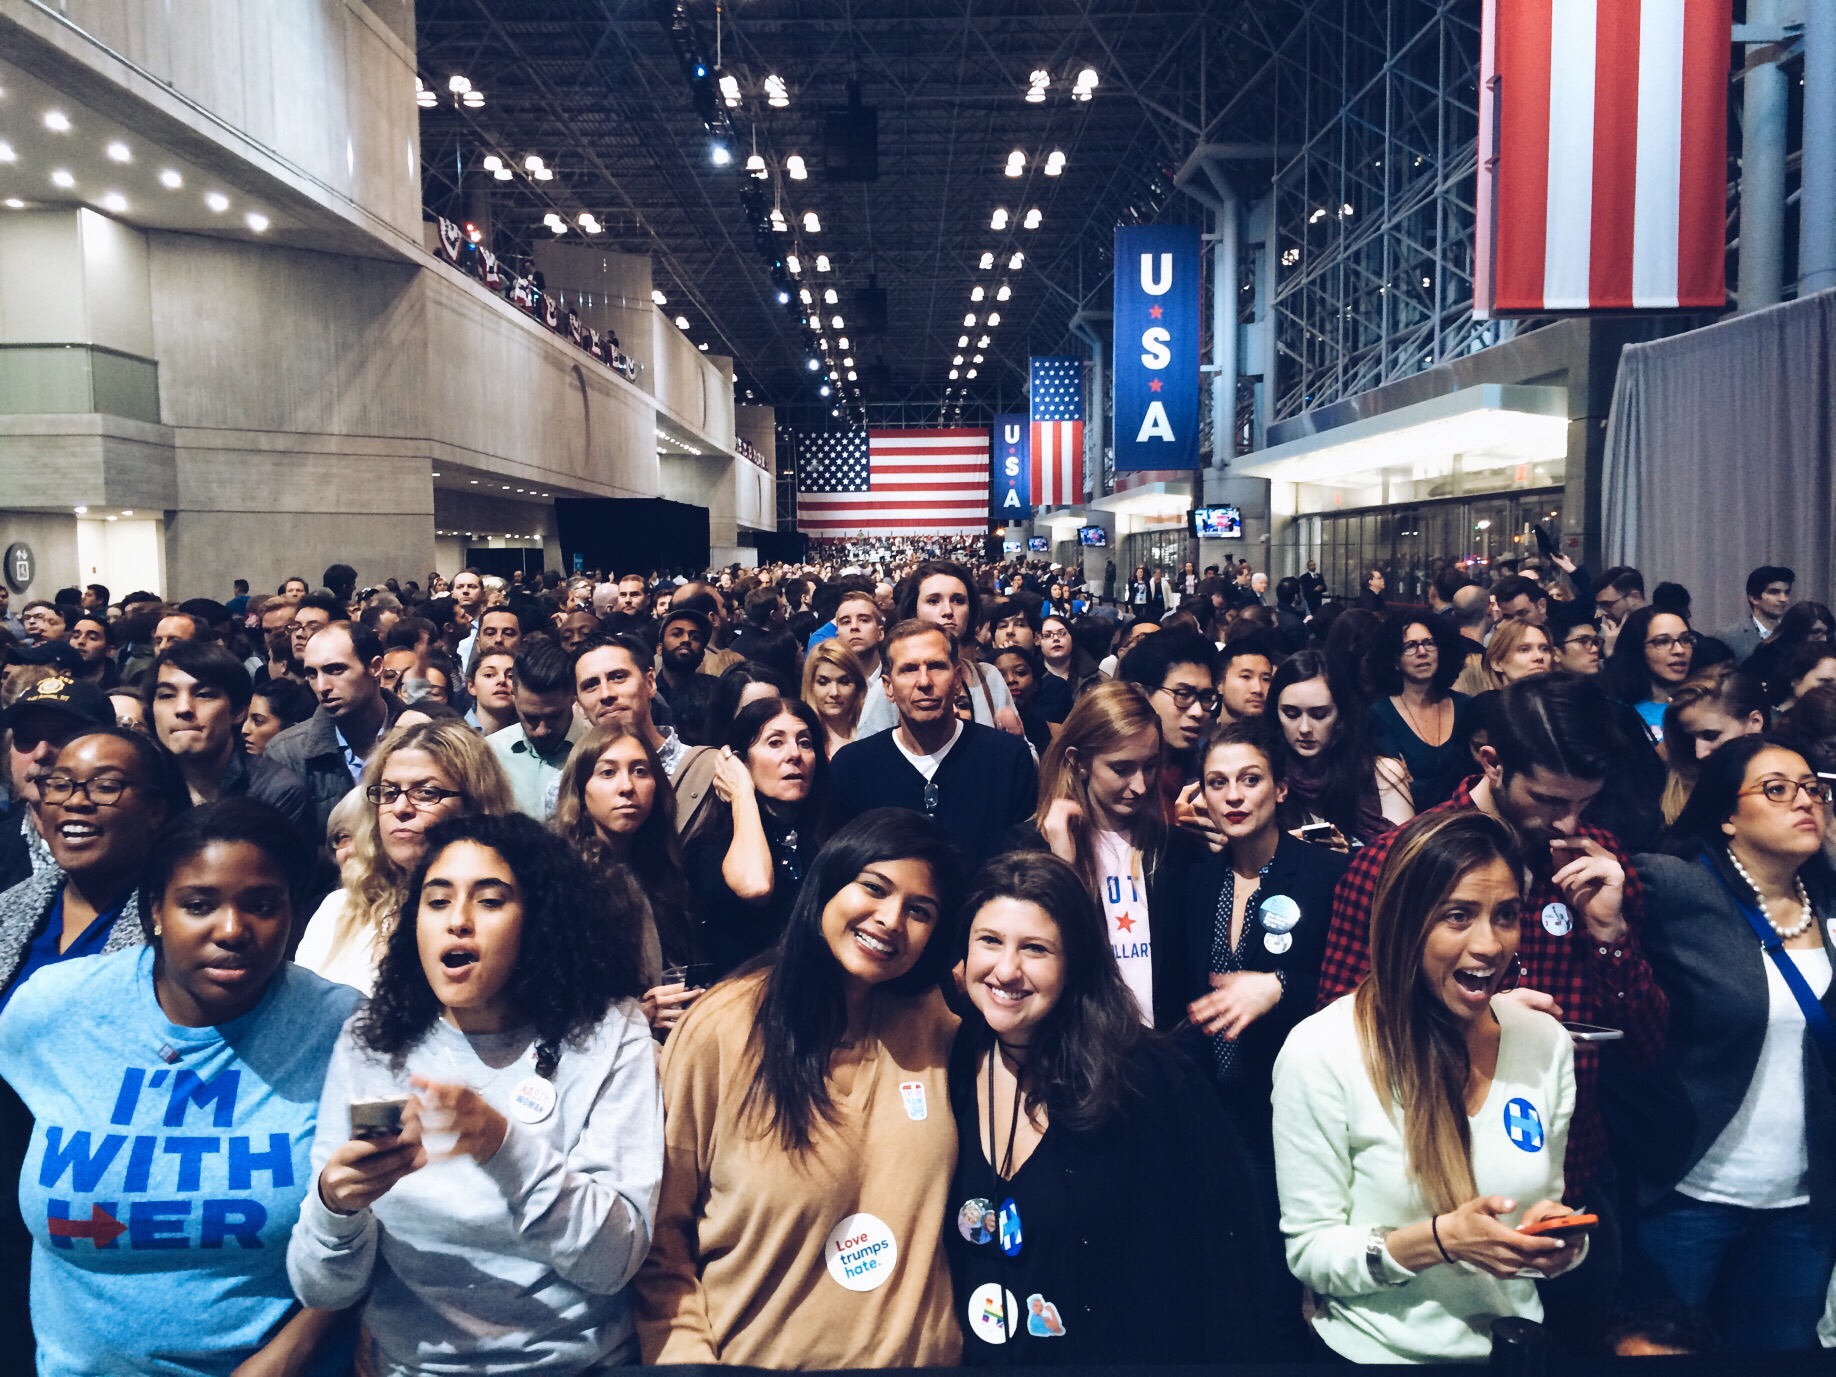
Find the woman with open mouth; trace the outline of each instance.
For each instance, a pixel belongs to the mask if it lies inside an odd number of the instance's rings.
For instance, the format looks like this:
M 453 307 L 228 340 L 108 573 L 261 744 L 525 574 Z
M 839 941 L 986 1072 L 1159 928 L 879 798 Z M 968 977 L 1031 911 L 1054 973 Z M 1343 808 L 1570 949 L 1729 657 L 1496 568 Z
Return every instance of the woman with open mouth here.
M 637 1282 L 644 1362 L 831 1369 L 953 1365 L 961 1350 L 941 1232 L 957 1145 L 945 1073 L 957 1023 L 939 987 L 959 947 L 938 929 L 952 912 L 958 884 L 955 851 L 940 825 L 914 811 L 883 809 L 866 812 L 842 827 L 816 857 L 773 953 L 701 998 L 668 1041 L 661 1058 L 668 1142 L 655 1242 Z
M 643 983 L 633 949 L 604 937 L 630 918 L 610 911 L 601 889 L 563 843 L 531 819 L 514 815 L 449 819 L 431 830 L 379 969 L 374 997 L 338 1036 L 320 1105 L 308 1193 L 288 1248 L 288 1273 L 303 1302 L 331 1309 L 363 1304 L 357 1371 L 367 1374 L 472 1373 L 528 1368 L 573 1372 L 634 1359 L 637 1351 L 628 1286 L 651 1241 L 662 1158 L 662 1121 L 653 1042 L 638 1003 Z
M 35 1119 L 20 1181 L 24 1221 L 32 1233 L 32 1315 L 40 1373 L 227 1373 L 241 1365 L 298 1371 L 341 1370 L 350 1342 L 337 1338 L 340 1316 L 299 1307 L 285 1272 L 285 1245 L 308 1185 L 308 1156 L 326 1062 L 358 995 L 285 962 L 295 905 L 309 883 L 311 859 L 290 820 L 266 804 L 237 798 L 185 811 L 161 832 L 145 866 L 141 925 L 147 944 L 45 969 L 24 985 L 0 1017 L 0 1071 Z M 73 1171 L 65 1145 L 78 1138 L 105 1144 L 118 1143 Z M 135 1202 L 161 1200 L 158 1245 L 143 1248 L 145 1224 Z M 156 1144 L 188 1146 L 192 1153 L 155 1152 Z
M 966 1365 L 1239 1362 L 1261 1358 L 1265 1319 L 1253 1301 L 1268 1248 L 1249 1236 L 1273 1226 L 1246 1204 L 1254 1192 L 1240 1144 L 1192 1062 L 1147 1031 L 1105 941 L 1096 903 L 1073 868 L 1045 852 L 1013 852 L 987 862 L 969 884 L 963 983 L 974 1012 L 966 1018 L 952 1054 L 949 1092 L 960 1145 L 945 1227 Z
M 1372 906 L 1370 971 L 1356 989 L 1296 1026 L 1275 1062 L 1272 1102 L 1275 1158 L 1289 1270 L 1315 1297 L 1309 1314 L 1315 1341 L 1335 1356 L 1357 1362 L 1485 1361 L 1492 1349 L 1491 1324 L 1505 1315 L 1540 1321 L 1544 1313 L 1535 1282 L 1576 1267 L 1586 1255 L 1585 1221 L 1563 1227 L 1563 1164 L 1574 1101 L 1573 1049 L 1569 1033 L 1550 1016 L 1498 995 L 1514 984 L 1520 932 L 1522 858 L 1503 824 L 1475 810 L 1425 813 L 1402 827 L 1379 874 Z
M 744 705 L 734 718 L 715 771 L 715 800 L 704 810 L 684 844 L 686 867 L 704 928 L 706 958 L 718 980 L 774 944 L 795 904 L 804 877 L 828 833 L 829 779 L 822 723 L 813 709 L 797 699 L 772 695 Z
M 299 943 L 294 960 L 328 978 L 369 993 L 390 936 L 402 911 L 409 880 L 424 855 L 428 830 L 443 820 L 470 815 L 504 816 L 514 808 L 509 780 L 480 734 L 460 722 L 448 720 L 397 726 L 367 760 L 358 786 L 367 802 L 357 815 L 350 861 L 341 867 L 342 887 L 327 896 L 312 916 Z

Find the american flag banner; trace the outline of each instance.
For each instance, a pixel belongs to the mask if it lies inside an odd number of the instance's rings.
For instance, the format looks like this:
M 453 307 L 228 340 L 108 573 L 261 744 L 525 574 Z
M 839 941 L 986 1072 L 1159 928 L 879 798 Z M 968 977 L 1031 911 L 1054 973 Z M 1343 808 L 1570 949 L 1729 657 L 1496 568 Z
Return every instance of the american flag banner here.
M 1031 498 L 1035 507 L 1073 505 L 1083 501 L 1083 454 L 1084 440 L 1083 361 L 1075 357 L 1033 357 L 1029 364 L 1029 408 L 1031 455 Z
M 899 535 L 945 535 L 980 534 L 988 529 L 990 436 L 986 428 L 805 433 L 797 438 L 797 530 L 813 536 L 843 536 L 859 533 Z
M 1725 305 L 1726 117 L 1731 35 L 1731 0 L 1485 0 L 1482 39 L 1475 314 L 1616 309 L 1721 308 Z

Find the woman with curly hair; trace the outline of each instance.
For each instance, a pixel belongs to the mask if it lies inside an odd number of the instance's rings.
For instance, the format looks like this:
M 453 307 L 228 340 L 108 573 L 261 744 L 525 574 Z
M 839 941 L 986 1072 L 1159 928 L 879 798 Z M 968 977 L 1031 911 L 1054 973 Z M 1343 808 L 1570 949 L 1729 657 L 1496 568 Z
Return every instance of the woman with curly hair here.
M 1452 690 L 1466 659 L 1461 636 L 1449 621 L 1438 617 L 1413 618 L 1398 616 L 1387 619 L 1366 657 L 1365 674 L 1374 691 L 1371 714 L 1377 753 L 1404 761 L 1411 780 L 1411 801 L 1418 812 L 1445 802 L 1464 776 L 1469 762 L 1464 746 L 1468 697 Z
M 666 1036 L 700 991 L 683 978 L 665 980 L 665 972 L 686 977 L 700 964 L 699 939 L 677 828 L 674 790 L 654 748 L 625 722 L 615 719 L 598 724 L 575 745 L 561 773 L 553 829 L 599 879 L 626 894 L 630 928 L 612 935 L 636 951 L 646 990 L 642 1003 L 657 1036 Z
M 428 829 L 444 819 L 475 814 L 504 815 L 515 808 L 508 779 L 479 733 L 458 721 L 431 721 L 394 728 L 366 762 L 359 787 L 370 805 L 357 814 L 351 860 L 342 867 L 342 888 L 327 896 L 309 921 L 295 956 L 296 962 L 329 979 L 369 992 L 413 871 L 422 858 Z
M 312 1151 L 313 1181 L 288 1246 L 288 1275 L 303 1303 L 328 1310 L 363 1304 L 360 1373 L 472 1373 L 539 1368 L 574 1372 L 632 1360 L 637 1354 L 628 1285 L 650 1245 L 662 1164 L 662 1121 L 653 1044 L 637 1002 L 643 983 L 631 952 L 603 936 L 630 918 L 609 912 L 604 892 L 562 842 L 528 817 L 512 815 L 451 818 L 431 830 L 385 951 L 373 998 L 340 1033 L 327 1073 Z
M 821 849 L 772 956 L 703 997 L 664 1047 L 662 1063 L 667 1130 L 663 1191 L 653 1247 L 636 1284 L 645 1362 L 816 1368 L 950 1366 L 961 1348 L 941 1232 L 957 1150 L 945 1071 L 957 1024 L 939 986 L 961 949 L 941 928 L 955 907 L 956 851 L 938 824 L 915 811 L 881 808 L 859 815 Z

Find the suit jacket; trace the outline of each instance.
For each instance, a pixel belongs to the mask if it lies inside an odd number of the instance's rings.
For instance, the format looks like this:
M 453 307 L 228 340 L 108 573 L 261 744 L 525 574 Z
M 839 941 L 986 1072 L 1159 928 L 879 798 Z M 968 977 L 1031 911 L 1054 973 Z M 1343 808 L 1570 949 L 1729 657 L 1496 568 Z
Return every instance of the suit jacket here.
M 1714 633 L 1714 639 L 1721 641 L 1731 650 L 1737 663 L 1745 663 L 1766 640 L 1752 617 L 1748 616 L 1733 627 Z
M 1239 1039 L 1241 1077 L 1219 1087 L 1251 1150 L 1265 1158 L 1272 1156 L 1270 1099 L 1273 1063 L 1292 1027 L 1313 1012 L 1335 889 L 1351 858 L 1330 848 L 1302 841 L 1284 832 L 1272 859 L 1246 910 L 1245 969 L 1282 975 L 1284 994 L 1275 1008 L 1247 1028 Z M 1211 991 L 1211 954 L 1219 902 L 1231 861 L 1228 852 L 1208 855 L 1184 877 L 1182 915 L 1186 961 L 1183 997 L 1187 1003 Z M 1294 900 L 1301 914 L 1286 952 L 1270 951 L 1258 914 L 1263 900 L 1282 894 Z M 1208 1068 L 1215 1066 L 1208 1038 L 1192 1029 L 1192 1053 Z
M 1634 1170 L 1641 1203 L 1661 1200 L 1699 1161 L 1737 1114 L 1756 1069 L 1766 1033 L 1769 1013 L 1768 956 L 1728 893 L 1700 861 L 1641 854 L 1633 862 L 1646 890 L 1646 920 L 1640 934 L 1648 960 L 1669 1001 L 1668 1049 L 1656 1067 L 1635 1072 L 1615 1065 L 1618 1043 L 1603 1044 L 1608 1106 L 1618 1104 L 1627 1114 L 1623 1127 L 1639 1150 L 1619 1152 L 1620 1161 Z M 1826 1220 L 1836 1209 L 1836 1074 L 1807 1030 L 1804 1036 L 1806 1125 L 1812 1210 Z M 1811 889 L 1820 916 L 1831 914 L 1828 885 Z M 1820 1003 L 1836 1019 L 1835 983 Z M 1736 893 L 1743 892 L 1740 880 L 1723 871 Z M 1825 921 L 1824 946 L 1835 956 Z
M 335 724 L 321 707 L 309 718 L 277 734 L 266 747 L 265 758 L 289 770 L 304 781 L 310 797 L 315 838 L 323 840 L 331 811 L 356 783 L 348 768 Z M 384 733 L 392 726 L 404 708 L 397 696 L 385 690 L 382 695 L 386 712 Z

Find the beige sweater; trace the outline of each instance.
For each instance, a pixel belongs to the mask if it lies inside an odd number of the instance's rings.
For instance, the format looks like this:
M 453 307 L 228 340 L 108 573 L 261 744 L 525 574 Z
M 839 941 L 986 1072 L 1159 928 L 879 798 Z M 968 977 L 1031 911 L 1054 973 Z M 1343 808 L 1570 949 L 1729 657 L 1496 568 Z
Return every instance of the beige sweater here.
M 830 1082 L 838 1117 L 818 1129 L 811 1149 L 795 1156 L 741 1118 L 740 1107 L 756 1072 L 745 1053 L 765 979 L 761 973 L 721 985 L 700 1000 L 667 1042 L 662 1064 L 665 1111 L 665 1165 L 653 1246 L 635 1284 L 644 1363 L 715 1363 L 793 1369 L 955 1365 L 962 1349 L 941 1231 L 952 1217 L 948 1197 L 957 1145 L 946 1085 L 947 1058 L 957 1022 L 937 993 L 913 999 L 881 998 L 868 1039 L 836 1063 Z

